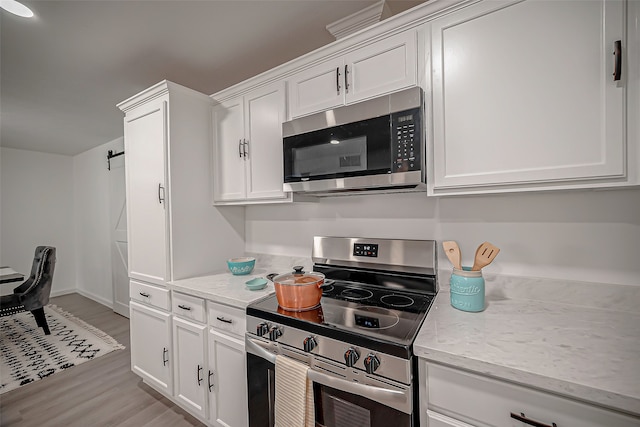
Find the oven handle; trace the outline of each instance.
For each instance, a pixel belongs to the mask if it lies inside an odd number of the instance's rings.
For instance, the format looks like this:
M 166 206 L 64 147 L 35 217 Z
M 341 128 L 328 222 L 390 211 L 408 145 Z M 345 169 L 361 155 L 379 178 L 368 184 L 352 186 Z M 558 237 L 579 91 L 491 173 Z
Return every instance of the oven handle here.
M 361 396 L 400 410 L 404 408 L 404 412 L 410 413 L 410 404 L 406 392 L 398 390 L 393 390 L 355 382 L 327 375 L 309 368 L 308 373 L 308 378 L 312 381 L 339 390 L 352 394 Z
M 410 394 L 405 391 L 395 390 L 354 382 L 327 375 L 309 368 L 308 373 L 308 378 L 312 381 L 329 387 L 365 397 L 406 413 L 411 413 L 411 399 Z M 262 346 L 260 341 L 253 340 L 247 335 L 245 341 L 247 351 L 272 363 L 275 365 L 276 359 L 276 354 L 272 353 Z

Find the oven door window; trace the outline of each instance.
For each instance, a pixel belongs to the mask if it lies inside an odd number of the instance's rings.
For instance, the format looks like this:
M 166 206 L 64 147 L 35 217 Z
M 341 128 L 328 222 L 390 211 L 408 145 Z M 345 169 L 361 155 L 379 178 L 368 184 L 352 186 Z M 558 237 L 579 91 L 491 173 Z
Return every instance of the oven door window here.
M 341 391 L 318 383 L 314 383 L 314 396 L 316 416 L 316 427 L 386 427 L 390 426 L 399 427 L 411 427 L 411 416 L 402 412 L 366 398 Z
M 288 137 L 284 138 L 284 182 L 297 182 L 370 175 L 374 174 L 387 173 L 391 172 L 391 125 L 389 116 L 382 116 L 377 118 Z

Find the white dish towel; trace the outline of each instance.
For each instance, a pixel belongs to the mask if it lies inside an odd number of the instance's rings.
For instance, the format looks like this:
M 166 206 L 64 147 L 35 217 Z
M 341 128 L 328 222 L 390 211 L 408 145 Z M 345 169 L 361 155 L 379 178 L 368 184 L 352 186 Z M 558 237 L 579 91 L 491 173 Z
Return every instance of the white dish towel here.
M 315 415 L 313 391 L 313 383 L 308 378 L 307 374 L 309 367 L 293 359 L 284 356 L 276 355 L 275 372 L 275 427 L 315 427 Z

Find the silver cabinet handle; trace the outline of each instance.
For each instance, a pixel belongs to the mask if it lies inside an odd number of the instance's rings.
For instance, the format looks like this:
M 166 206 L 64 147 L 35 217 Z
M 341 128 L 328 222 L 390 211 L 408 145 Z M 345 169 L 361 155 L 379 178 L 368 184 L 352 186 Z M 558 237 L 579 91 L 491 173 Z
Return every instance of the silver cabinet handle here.
M 348 65 L 345 65 L 344 74 L 345 90 L 345 94 L 349 92 L 348 75 L 349 73 L 348 69 Z
M 163 361 L 163 366 L 166 366 L 169 360 L 167 356 L 165 359 L 165 355 L 169 356 L 168 355 L 168 349 L 165 347 L 163 347 L 163 353 L 162 357 Z
M 191 307 L 183 305 L 178 305 L 178 307 L 184 310 L 190 311 L 191 309 Z
M 158 186 L 158 199 L 160 204 L 162 204 L 165 200 L 165 190 L 161 183 L 159 183 Z
M 225 323 L 232 324 L 233 322 L 233 320 L 229 320 L 219 316 L 220 317 L 216 317 L 216 319 L 220 321 Z
M 248 156 L 248 149 L 249 141 L 244 139 L 243 140 L 243 154 L 245 158 L 245 161 Z
M 139 292 L 139 294 L 143 297 L 148 298 L 151 296 L 147 293 Z
M 243 156 L 242 147 L 243 143 L 242 145 L 242 139 L 239 139 L 238 147 L 239 157 L 241 158 Z
M 341 90 L 340 83 L 340 67 L 337 67 L 336 70 L 336 80 L 337 94 L 340 95 L 340 88 Z

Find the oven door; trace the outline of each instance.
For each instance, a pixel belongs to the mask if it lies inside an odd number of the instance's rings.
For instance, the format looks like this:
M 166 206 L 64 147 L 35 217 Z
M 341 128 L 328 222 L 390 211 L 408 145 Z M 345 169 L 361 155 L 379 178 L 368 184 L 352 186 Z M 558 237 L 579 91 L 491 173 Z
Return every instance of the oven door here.
M 391 425 L 399 427 L 408 427 L 417 426 L 417 419 L 412 413 L 413 394 L 410 386 L 380 382 L 374 385 L 355 382 L 334 374 L 311 369 L 308 376 L 313 382 L 315 410 L 315 427 L 386 427 Z M 280 351 L 274 344 L 253 338 L 247 335 L 246 339 L 249 404 L 249 427 L 274 427 L 275 379 L 275 357 Z M 297 357 L 295 353 L 287 351 L 287 356 L 292 356 L 298 360 L 310 356 L 303 354 Z

